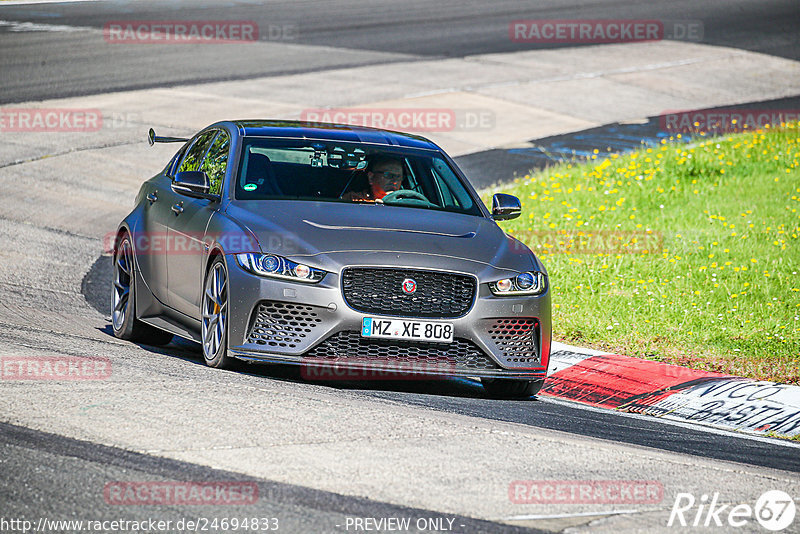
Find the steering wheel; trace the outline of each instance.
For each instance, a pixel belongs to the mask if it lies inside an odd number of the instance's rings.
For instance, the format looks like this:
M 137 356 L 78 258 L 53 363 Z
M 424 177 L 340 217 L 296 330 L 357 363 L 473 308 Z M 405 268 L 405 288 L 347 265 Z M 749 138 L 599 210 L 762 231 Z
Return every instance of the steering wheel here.
M 390 203 L 405 200 L 421 201 L 428 205 L 431 204 L 427 198 L 427 197 L 417 191 L 405 189 L 401 189 L 387 194 L 381 199 L 385 203 Z

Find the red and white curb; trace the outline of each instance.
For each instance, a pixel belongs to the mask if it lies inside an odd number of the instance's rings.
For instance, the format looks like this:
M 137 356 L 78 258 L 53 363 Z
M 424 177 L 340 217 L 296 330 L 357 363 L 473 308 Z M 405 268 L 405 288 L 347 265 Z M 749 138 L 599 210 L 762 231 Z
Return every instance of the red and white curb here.
M 687 368 L 648 360 L 611 354 L 554 343 L 550 357 L 549 375 L 539 395 L 569 400 L 597 407 L 644 414 L 680 421 L 699 423 L 729 430 L 749 431 L 762 434 L 775 433 L 784 436 L 800 436 L 800 387 L 756 380 Z

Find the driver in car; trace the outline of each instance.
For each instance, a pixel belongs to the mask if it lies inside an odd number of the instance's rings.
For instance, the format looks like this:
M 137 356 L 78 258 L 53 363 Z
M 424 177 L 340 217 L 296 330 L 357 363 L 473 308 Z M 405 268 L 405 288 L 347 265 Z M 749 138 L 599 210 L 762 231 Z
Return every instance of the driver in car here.
M 389 193 L 396 191 L 401 189 L 404 176 L 404 171 L 402 162 L 396 158 L 384 156 L 377 158 L 371 162 L 370 168 L 367 173 L 369 183 L 369 187 L 366 191 L 354 192 L 349 192 L 342 197 L 347 200 L 358 201 L 373 201 L 381 199 Z

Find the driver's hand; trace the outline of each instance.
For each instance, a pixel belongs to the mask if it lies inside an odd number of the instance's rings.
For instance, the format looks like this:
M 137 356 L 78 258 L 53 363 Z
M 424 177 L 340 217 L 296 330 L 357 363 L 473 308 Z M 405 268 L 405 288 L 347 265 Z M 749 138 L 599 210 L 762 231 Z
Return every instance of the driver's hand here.
M 341 198 L 344 200 L 348 200 L 354 202 L 370 202 L 375 200 L 372 197 L 368 192 L 351 191 L 342 195 Z

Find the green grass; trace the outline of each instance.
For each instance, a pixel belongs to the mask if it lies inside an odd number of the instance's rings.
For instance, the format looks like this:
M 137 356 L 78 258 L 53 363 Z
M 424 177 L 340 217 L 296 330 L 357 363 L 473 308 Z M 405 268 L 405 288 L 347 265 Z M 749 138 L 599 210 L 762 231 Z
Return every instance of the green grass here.
M 554 334 L 557 339 L 625 354 L 742 376 L 800 384 L 800 189 L 800 145 L 797 124 L 778 128 L 682 143 L 678 141 L 624 155 L 597 155 L 585 163 L 563 164 L 523 178 L 488 193 L 502 191 L 519 196 L 523 204 L 522 217 L 502 224 L 505 230 L 528 244 L 547 266 L 553 295 Z
M 781 434 L 774 432 L 766 432 L 765 435 L 769 437 L 788 440 L 791 441 L 800 441 L 800 434 L 793 435 L 789 435 Z

